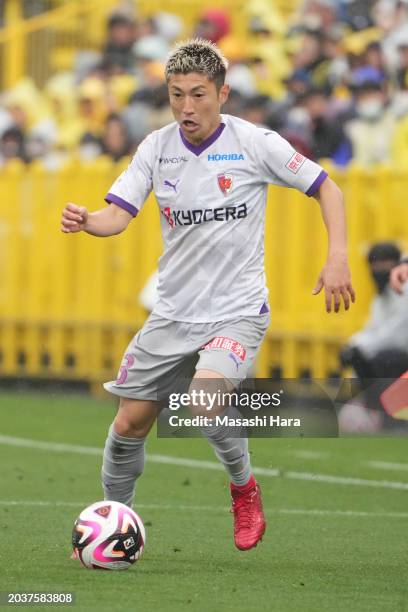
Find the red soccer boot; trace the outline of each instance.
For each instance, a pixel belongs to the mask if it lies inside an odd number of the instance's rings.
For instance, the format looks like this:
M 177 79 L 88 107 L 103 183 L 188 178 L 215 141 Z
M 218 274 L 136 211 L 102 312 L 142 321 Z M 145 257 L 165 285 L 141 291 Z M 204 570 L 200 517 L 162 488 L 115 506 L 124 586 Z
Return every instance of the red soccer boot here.
M 260 487 L 252 474 L 249 482 L 243 486 L 237 486 L 232 483 L 230 484 L 232 500 L 232 506 L 231 511 L 234 515 L 234 539 L 236 547 L 240 550 L 248 550 L 256 546 L 261 539 L 265 531 L 266 525 L 265 519 L 263 511 Z

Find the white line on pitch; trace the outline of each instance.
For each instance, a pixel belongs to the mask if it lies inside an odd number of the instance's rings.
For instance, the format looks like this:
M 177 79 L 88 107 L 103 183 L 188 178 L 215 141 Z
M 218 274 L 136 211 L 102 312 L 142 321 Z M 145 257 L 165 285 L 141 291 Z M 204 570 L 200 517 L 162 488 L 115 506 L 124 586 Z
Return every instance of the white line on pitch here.
M 318 482 L 359 486 L 363 486 L 403 490 L 408 490 L 408 483 L 380 480 L 375 480 L 352 477 L 344 476 L 346 477 L 321 474 L 289 471 L 284 473 L 283 476 L 290 479 Z
M 266 508 L 266 514 L 326 516 L 377 518 L 389 518 L 408 519 L 408 512 L 376 512 L 344 510 L 309 509 L 295 508 Z M 222 512 L 227 512 L 229 508 L 226 506 L 203 506 L 172 504 L 155 504 L 137 503 L 137 509 L 176 511 L 191 511 L 196 512 L 208 511 L 217 513 Z M 70 507 L 83 508 L 93 502 L 48 501 L 34 500 L 0 500 L 0 506 L 35 507 Z
M 363 511 L 341 510 L 308 509 L 288 509 L 282 508 L 275 511 L 280 514 L 288 514 L 311 515 L 331 516 L 371 517 L 408 518 L 408 512 L 373 512 Z
M 364 465 L 374 468 L 384 470 L 397 471 L 408 472 L 408 463 L 400 463 L 388 462 L 376 460 L 372 460 L 368 461 L 364 461 Z
M 96 455 L 100 456 L 102 453 L 102 449 L 96 447 L 92 447 L 59 443 L 55 443 L 15 437 L 3 435 L 0 434 L 0 444 L 18 447 L 22 447 L 48 451 L 63 452 L 92 455 Z
M 0 506 L 20 506 L 57 507 L 75 507 L 84 508 L 94 502 L 90 501 L 77 502 L 67 501 L 54 501 L 32 500 L 24 500 L 20 501 L 16 500 L 0 500 Z M 192 510 L 196 511 L 200 510 L 207 511 L 225 511 L 229 509 L 225 506 L 201 506 L 183 505 L 161 504 L 154 504 L 138 503 L 136 507 L 147 509 L 170 510 Z
M 375 480 L 344 476 L 339 476 L 314 473 L 290 471 L 284 471 L 277 469 L 254 467 L 253 474 L 272 477 L 280 477 L 289 479 L 315 482 L 356 486 L 363 486 L 401 490 L 408 490 L 408 483 L 383 480 Z M 16 447 L 22 447 L 40 450 L 101 456 L 102 452 L 101 448 L 58 443 L 54 443 L 14 437 L 4 435 L 0 435 L 0 444 Z M 156 454 L 148 455 L 149 462 L 199 469 L 221 471 L 225 471 L 221 463 L 209 461 L 175 457 Z

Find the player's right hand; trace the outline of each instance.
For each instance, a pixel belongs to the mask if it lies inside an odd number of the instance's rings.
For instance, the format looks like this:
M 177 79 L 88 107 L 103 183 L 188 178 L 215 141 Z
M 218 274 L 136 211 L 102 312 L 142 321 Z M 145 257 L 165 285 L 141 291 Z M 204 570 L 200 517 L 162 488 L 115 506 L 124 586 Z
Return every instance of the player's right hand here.
M 61 223 L 61 231 L 67 233 L 74 233 L 78 232 L 83 231 L 87 222 L 88 218 L 88 211 L 86 207 L 76 205 L 72 203 L 68 203 L 64 209 L 63 208 Z
M 395 267 L 391 270 L 390 279 L 390 285 L 397 293 L 402 294 L 403 292 L 403 286 L 408 280 L 408 263 L 403 263 Z

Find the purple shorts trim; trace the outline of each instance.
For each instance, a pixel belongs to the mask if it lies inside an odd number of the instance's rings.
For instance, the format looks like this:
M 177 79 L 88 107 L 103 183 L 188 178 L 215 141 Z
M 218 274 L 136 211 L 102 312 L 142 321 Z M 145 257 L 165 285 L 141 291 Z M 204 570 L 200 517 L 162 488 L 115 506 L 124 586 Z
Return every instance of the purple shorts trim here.
M 262 307 L 259 313 L 260 314 L 265 314 L 269 312 L 269 309 L 267 303 L 265 302 Z
M 318 176 L 306 192 L 307 197 L 308 196 L 312 196 L 317 192 L 321 185 L 328 176 L 327 172 L 323 170 L 322 170 Z
M 105 200 L 108 204 L 113 203 L 118 206 L 122 208 L 128 212 L 134 217 L 139 213 L 138 209 L 134 206 L 120 197 L 114 194 L 110 193 L 109 192 L 105 198 Z

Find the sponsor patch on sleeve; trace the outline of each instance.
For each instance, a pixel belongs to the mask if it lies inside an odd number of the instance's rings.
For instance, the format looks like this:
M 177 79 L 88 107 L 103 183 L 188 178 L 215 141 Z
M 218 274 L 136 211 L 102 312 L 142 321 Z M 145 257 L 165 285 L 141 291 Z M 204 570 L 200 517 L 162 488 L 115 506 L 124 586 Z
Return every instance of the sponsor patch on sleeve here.
M 303 155 L 297 152 L 295 152 L 287 162 L 285 167 L 295 174 L 299 171 L 300 167 L 302 166 L 306 159 Z

